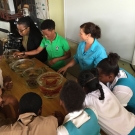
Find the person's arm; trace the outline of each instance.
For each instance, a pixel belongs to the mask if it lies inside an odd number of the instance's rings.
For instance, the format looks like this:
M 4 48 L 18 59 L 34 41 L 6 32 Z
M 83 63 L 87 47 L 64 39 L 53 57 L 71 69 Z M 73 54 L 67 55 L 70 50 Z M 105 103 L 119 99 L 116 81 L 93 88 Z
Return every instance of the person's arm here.
M 97 55 L 94 61 L 94 67 L 96 67 L 99 62 L 104 59 L 107 58 L 107 55 L 105 50 L 103 48 L 101 51 L 100 49 L 97 53 Z
M 56 117 L 58 122 L 58 126 L 62 125 L 63 121 L 64 121 L 64 117 L 66 117 L 59 111 L 55 111 L 53 115 L 55 116 L 53 117 Z
M 67 59 L 71 57 L 71 51 L 70 50 L 66 52 L 65 52 L 64 56 L 52 59 L 49 61 L 47 62 L 51 65 L 52 65 L 56 63 L 58 61 Z
M 14 56 L 25 55 L 35 55 L 41 52 L 44 48 L 43 48 L 39 46 L 37 49 L 31 51 L 25 52 L 16 52 L 15 51 Z
M 58 70 L 58 73 L 60 73 L 64 74 L 69 67 L 73 67 L 76 63 L 76 62 L 73 58 L 67 65 L 63 67 Z
M 13 83 L 11 77 L 9 76 L 4 76 L 3 79 L 3 86 L 5 90 L 8 90 L 12 88 L 13 87 Z
M 119 101 L 123 106 L 127 106 L 128 103 L 132 97 L 133 93 L 131 89 L 130 88 L 126 86 L 121 86 L 123 85 L 119 86 L 120 85 L 114 87 L 112 93 L 113 91 L 113 93 L 117 98 Z
M 13 96 L 8 94 L 6 94 L 2 96 L 2 107 L 6 106 L 7 105 L 11 105 L 13 107 L 15 114 L 16 119 L 17 119 L 19 114 L 18 113 L 18 109 L 19 103 L 17 99 Z

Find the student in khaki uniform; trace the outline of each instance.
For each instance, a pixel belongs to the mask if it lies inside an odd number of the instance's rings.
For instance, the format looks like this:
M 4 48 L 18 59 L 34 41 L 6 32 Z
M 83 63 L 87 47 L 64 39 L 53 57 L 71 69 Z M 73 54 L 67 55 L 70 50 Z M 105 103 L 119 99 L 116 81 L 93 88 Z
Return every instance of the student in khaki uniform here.
M 19 108 L 19 112 L 20 114 L 18 119 L 15 123 L 11 125 L 3 126 L 0 129 L 0 135 L 45 135 L 56 135 L 56 130 L 58 125 L 57 120 L 54 116 L 50 116 L 46 117 L 40 116 L 41 112 L 42 105 L 42 101 L 41 97 L 37 94 L 32 92 L 30 92 L 23 95 L 20 100 Z
M 55 23 L 54 21 L 50 19 L 46 19 L 46 20 L 42 22 L 41 26 L 41 30 L 44 37 L 41 42 L 40 46 L 36 49 L 32 51 L 23 52 L 19 53 L 17 52 L 16 51 L 15 56 L 22 55 L 34 55 L 39 53 L 45 48 L 46 48 L 48 55 L 48 65 L 55 70 L 56 70 L 56 71 L 64 66 L 65 66 L 65 64 L 64 60 L 65 60 L 71 57 L 71 54 L 69 45 L 66 39 L 62 37 L 55 32 Z

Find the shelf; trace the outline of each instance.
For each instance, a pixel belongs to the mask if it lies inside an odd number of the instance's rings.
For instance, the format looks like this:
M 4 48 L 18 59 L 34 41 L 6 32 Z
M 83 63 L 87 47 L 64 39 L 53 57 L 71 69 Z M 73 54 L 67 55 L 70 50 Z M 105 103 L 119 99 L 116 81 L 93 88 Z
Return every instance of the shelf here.
M 5 20 L 11 20 L 22 17 L 22 13 L 20 12 L 15 14 L 11 14 L 13 15 L 7 13 L 6 11 L 0 10 L 0 17 L 4 19 Z

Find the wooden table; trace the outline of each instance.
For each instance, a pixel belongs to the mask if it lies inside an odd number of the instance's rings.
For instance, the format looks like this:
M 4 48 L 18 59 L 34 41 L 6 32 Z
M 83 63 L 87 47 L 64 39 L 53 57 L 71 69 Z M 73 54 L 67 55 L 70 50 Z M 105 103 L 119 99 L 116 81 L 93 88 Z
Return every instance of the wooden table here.
M 0 63 L 0 68 L 2 69 L 3 75 L 9 75 L 12 79 L 13 83 L 13 87 L 10 91 L 6 91 L 6 93 L 14 95 L 19 101 L 21 97 L 21 96 L 28 92 L 34 92 L 41 96 L 43 102 L 42 109 L 42 115 L 45 116 L 50 115 L 55 111 L 61 111 L 64 115 L 64 111 L 62 107 L 60 106 L 59 101 L 59 97 L 52 99 L 48 99 L 43 96 L 39 89 L 39 88 L 32 89 L 27 86 L 24 78 L 20 76 L 20 75 L 16 73 L 12 70 L 11 70 L 9 66 L 5 61 L 5 59 L 3 59 Z M 33 59 L 32 59 L 35 63 L 35 67 L 44 67 L 48 70 L 46 71 L 51 71 L 56 72 L 54 71 L 50 68 L 35 58 Z M 66 80 L 63 76 L 63 84 Z

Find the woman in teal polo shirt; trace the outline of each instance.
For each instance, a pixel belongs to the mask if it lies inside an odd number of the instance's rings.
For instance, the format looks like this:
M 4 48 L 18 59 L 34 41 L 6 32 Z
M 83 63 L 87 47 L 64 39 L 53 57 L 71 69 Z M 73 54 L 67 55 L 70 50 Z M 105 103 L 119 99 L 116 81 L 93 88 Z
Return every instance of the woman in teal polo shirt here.
M 97 39 L 101 37 L 101 31 L 99 27 L 93 23 L 92 22 L 88 22 L 83 24 L 80 26 L 80 37 L 83 41 L 80 42 L 78 47 L 77 50 L 76 54 L 75 54 L 73 59 L 65 66 L 57 71 L 60 73 L 62 73 L 64 74 L 68 68 L 74 66 L 75 64 L 79 64 L 81 68 L 81 70 L 92 69 L 90 68 L 96 67 L 97 64 L 103 59 L 107 57 L 107 55 L 104 47 L 99 43 Z
M 41 42 L 40 46 L 36 49 L 31 51 L 18 53 L 15 53 L 15 55 L 25 55 L 23 54 L 28 55 L 34 55 L 39 53 L 45 48 L 46 48 L 48 55 L 48 62 L 47 62 L 50 67 L 56 71 L 63 67 L 64 65 L 65 67 L 65 62 L 64 60 L 69 58 L 71 55 L 70 48 L 68 43 L 66 39 L 62 37 L 55 32 L 55 23 L 54 21 L 50 19 L 47 19 L 43 21 L 41 25 L 41 30 L 44 37 Z

